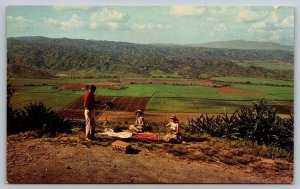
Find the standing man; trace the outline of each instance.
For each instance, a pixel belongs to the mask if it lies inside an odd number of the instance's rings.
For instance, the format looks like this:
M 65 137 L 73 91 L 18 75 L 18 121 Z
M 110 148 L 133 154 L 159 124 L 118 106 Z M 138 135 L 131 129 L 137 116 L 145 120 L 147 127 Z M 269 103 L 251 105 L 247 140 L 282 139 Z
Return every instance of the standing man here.
M 96 90 L 96 86 L 95 85 L 91 85 L 88 90 L 88 91 L 84 96 L 84 112 L 86 123 L 86 139 L 89 140 L 89 141 L 94 139 L 95 130 L 95 126 L 96 124 L 95 119 L 94 108 L 96 103 L 95 101 L 94 94 Z

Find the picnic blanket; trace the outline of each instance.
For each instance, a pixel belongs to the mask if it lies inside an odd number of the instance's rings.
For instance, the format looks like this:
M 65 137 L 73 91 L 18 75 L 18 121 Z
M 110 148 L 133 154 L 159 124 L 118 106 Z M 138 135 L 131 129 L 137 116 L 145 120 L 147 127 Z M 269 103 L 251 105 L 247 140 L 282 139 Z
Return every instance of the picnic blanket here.
M 132 137 L 132 133 L 130 132 L 125 131 L 121 132 L 114 132 L 113 129 L 104 129 L 106 130 L 102 133 L 98 133 L 101 134 L 106 135 L 112 137 L 124 138 L 128 138 Z
M 152 141 L 157 141 L 159 140 L 159 136 L 157 134 L 151 133 L 137 133 L 139 134 L 134 134 L 136 135 L 132 136 L 132 138 L 139 139 L 146 139 Z

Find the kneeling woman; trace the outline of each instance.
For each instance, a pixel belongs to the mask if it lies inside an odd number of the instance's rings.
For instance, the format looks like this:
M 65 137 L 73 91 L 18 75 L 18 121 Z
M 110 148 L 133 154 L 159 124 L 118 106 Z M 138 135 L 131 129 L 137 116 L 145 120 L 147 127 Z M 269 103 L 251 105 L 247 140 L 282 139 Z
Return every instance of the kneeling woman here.
M 130 125 L 129 129 L 132 131 L 137 132 L 141 132 L 143 131 L 144 123 L 143 112 L 141 110 L 137 110 L 136 113 L 136 117 L 135 124 L 131 125 Z

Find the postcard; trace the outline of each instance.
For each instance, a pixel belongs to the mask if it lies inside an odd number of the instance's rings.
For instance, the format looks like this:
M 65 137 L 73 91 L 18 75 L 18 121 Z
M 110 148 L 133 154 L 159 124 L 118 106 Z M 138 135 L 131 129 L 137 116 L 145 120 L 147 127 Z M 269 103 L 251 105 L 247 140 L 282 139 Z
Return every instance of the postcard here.
M 209 183 L 278 184 L 292 184 L 294 180 L 294 33 L 294 8 L 286 6 L 91 6 L 24 6 L 7 6 L 7 182 L 11 184 L 28 183 L 36 184 L 41 183 L 69 184 L 74 183 L 96 184 L 131 183 L 205 184 Z

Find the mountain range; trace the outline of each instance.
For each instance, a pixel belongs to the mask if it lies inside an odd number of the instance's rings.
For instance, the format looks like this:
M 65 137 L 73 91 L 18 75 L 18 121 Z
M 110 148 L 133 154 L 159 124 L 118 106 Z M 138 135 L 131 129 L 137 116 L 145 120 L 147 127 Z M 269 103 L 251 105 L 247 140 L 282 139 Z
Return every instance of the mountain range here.
M 198 47 L 217 48 L 234 49 L 248 49 L 267 50 L 279 50 L 294 51 L 294 46 L 288 45 L 282 45 L 277 43 L 271 42 L 261 42 L 255 41 L 237 40 L 233 40 L 231 41 L 218 41 L 205 43 L 197 45 L 198 44 L 191 44 L 187 46 L 191 46 Z
M 180 77 L 197 78 L 215 76 L 251 76 L 292 79 L 293 75 L 293 71 L 275 70 L 269 70 L 264 68 L 253 66 L 246 67 L 239 64 L 248 63 L 271 63 L 275 62 L 290 63 L 294 63 L 294 52 L 287 50 L 270 50 L 248 49 L 233 49 L 198 47 L 174 45 L 158 45 L 160 44 L 151 45 L 122 42 L 59 38 L 33 37 L 18 37 L 7 39 L 7 54 L 8 72 L 9 76 L 20 77 L 49 77 L 58 73 L 64 72 L 65 73 L 77 71 L 86 72 L 85 76 L 96 77 L 105 74 L 109 74 L 122 77 L 131 74 L 142 77 L 150 77 L 152 73 L 157 71 L 166 75 L 178 74 Z

